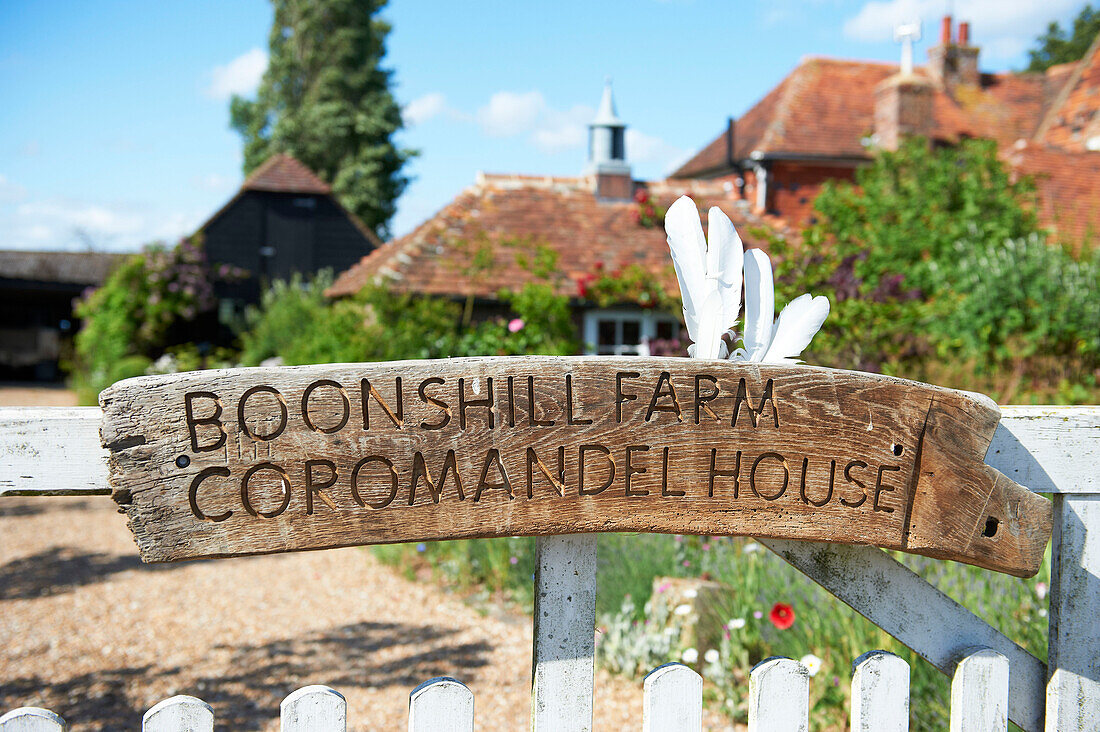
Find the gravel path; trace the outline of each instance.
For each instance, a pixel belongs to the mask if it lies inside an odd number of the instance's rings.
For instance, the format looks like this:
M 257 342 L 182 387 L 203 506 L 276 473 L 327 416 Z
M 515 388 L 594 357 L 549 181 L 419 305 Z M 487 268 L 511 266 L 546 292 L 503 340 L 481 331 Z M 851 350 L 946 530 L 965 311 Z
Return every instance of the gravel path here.
M 0 712 L 22 705 L 45 706 L 65 716 L 75 730 L 139 730 L 142 712 L 161 699 L 181 692 L 201 697 L 213 705 L 220 730 L 278 730 L 278 704 L 289 691 L 311 683 L 329 684 L 345 695 L 349 703 L 349 730 L 398 730 L 407 727 L 407 694 L 420 682 L 440 674 L 458 677 L 474 690 L 478 729 L 523 730 L 529 726 L 530 618 L 502 613 L 484 614 L 428 583 L 408 581 L 361 548 L 150 566 L 141 564 L 123 518 L 106 498 L 0 498 Z M 597 682 L 596 729 L 641 729 L 641 683 L 600 675 Z

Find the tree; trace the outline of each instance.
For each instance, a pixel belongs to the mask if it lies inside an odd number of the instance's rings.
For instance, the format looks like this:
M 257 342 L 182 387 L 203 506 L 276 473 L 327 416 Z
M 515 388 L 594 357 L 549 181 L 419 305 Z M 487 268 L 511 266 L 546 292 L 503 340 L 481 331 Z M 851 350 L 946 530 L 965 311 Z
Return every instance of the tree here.
M 274 0 L 274 20 L 269 40 L 270 60 L 255 101 L 235 96 L 231 102 L 231 126 L 244 137 L 244 170 L 247 175 L 271 155 L 282 151 L 293 155 L 331 183 L 338 198 L 368 226 L 384 237 L 397 200 L 409 181 L 400 171 L 414 152 L 396 148 L 391 137 L 403 127 L 400 110 L 389 89 L 392 73 L 381 66 L 390 25 L 377 17 L 386 0 Z
M 1100 9 L 1094 9 L 1088 3 L 1073 20 L 1072 33 L 1068 35 L 1057 22 L 1051 22 L 1045 33 L 1037 38 L 1038 48 L 1028 51 L 1030 61 L 1027 71 L 1043 71 L 1052 66 L 1081 59 L 1100 32 Z

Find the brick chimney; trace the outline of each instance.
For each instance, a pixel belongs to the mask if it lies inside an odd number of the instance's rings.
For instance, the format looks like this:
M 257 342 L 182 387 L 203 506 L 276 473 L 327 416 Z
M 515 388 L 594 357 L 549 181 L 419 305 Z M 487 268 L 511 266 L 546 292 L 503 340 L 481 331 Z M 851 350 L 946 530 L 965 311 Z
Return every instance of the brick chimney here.
M 875 89 L 874 131 L 876 144 L 883 149 L 896 150 L 904 136 L 930 136 L 932 132 L 933 112 L 933 83 L 924 77 L 911 74 L 896 74 L 881 82 Z
M 929 59 L 928 70 L 934 80 L 949 91 L 961 86 L 978 86 L 980 82 L 980 74 L 978 64 L 979 48 L 970 44 L 970 25 L 966 22 L 960 23 L 957 41 L 953 38 L 952 16 L 945 16 L 942 21 L 940 44 L 928 50 Z

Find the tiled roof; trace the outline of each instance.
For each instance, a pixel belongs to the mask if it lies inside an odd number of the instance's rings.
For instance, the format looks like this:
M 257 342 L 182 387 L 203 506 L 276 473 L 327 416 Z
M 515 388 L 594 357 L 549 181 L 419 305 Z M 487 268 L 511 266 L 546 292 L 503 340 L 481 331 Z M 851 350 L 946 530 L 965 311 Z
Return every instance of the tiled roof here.
M 327 293 L 332 296 L 352 295 L 371 281 L 382 281 L 394 290 L 440 295 L 494 298 L 501 288 L 515 288 L 535 277 L 516 260 L 539 244 L 548 246 L 558 253 L 556 286 L 560 294 L 577 295 L 577 279 L 595 270 L 599 262 L 609 271 L 636 263 L 663 277 L 673 288 L 675 281 L 663 227 L 643 227 L 633 219 L 639 205 L 631 201 L 601 201 L 594 196 L 594 178 L 480 175 L 478 181 L 410 234 L 383 245 L 340 276 Z M 646 188 L 653 201 L 665 208 L 681 194 L 691 195 L 703 212 L 716 204 L 732 218 L 747 246 L 761 245 L 751 237 L 750 228 L 766 224 L 747 213 L 746 208 L 723 183 L 703 181 L 656 181 L 636 184 Z
M 1072 245 L 1080 245 L 1085 239 L 1100 240 L 1100 152 L 1070 151 L 1034 143 L 1020 143 L 1004 156 L 1015 171 L 1034 177 L 1038 189 L 1040 221 L 1054 230 L 1056 238 Z
M 1036 135 L 1037 142 L 1078 151 L 1088 150 L 1092 139 L 1091 150 L 1097 150 L 1100 143 L 1100 35 L 1099 33 L 1082 61 L 1072 65 L 1073 69 L 1053 103 Z
M 270 157 L 250 174 L 241 187 L 246 190 L 322 195 L 330 193 L 331 187 L 323 181 L 306 166 L 290 155 L 283 153 L 278 153 Z
M 864 141 L 874 129 L 875 87 L 898 70 L 897 65 L 812 57 L 806 59 L 779 84 L 735 123 L 734 159 L 746 160 L 755 152 L 766 155 L 854 158 L 870 157 Z M 1032 135 L 1042 115 L 1044 100 L 1049 99 L 1047 76 L 1041 74 L 983 74 L 980 88 L 959 87 L 954 98 L 938 85 L 933 96 L 934 137 L 952 142 L 963 136 L 992 138 L 1005 145 Z M 672 175 L 678 179 L 708 174 L 727 164 L 727 131 L 723 132 Z M 1055 76 L 1063 77 L 1064 70 L 1057 70 Z
M 3 250 L 0 254 L 0 279 L 16 280 L 89 286 L 97 286 L 103 283 L 112 269 L 129 255 L 100 252 L 74 252 Z

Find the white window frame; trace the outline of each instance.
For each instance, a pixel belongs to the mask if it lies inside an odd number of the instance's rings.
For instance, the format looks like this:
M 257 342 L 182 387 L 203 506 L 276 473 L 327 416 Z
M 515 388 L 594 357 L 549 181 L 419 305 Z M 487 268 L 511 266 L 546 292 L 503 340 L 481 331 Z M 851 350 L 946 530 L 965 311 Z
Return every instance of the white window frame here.
M 635 322 L 639 324 L 640 343 L 634 344 L 616 343 L 610 353 L 603 355 L 635 355 L 646 356 L 650 355 L 649 342 L 657 337 L 657 327 L 659 323 L 671 323 L 678 335 L 680 328 L 680 322 L 672 316 L 647 310 L 627 309 L 593 309 L 584 312 L 583 323 L 584 347 L 586 355 L 599 355 L 599 322 L 603 320 L 614 320 L 617 325 L 617 340 L 621 340 L 622 324 L 626 322 Z

